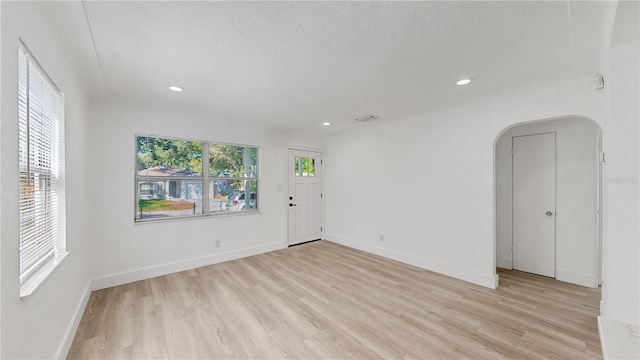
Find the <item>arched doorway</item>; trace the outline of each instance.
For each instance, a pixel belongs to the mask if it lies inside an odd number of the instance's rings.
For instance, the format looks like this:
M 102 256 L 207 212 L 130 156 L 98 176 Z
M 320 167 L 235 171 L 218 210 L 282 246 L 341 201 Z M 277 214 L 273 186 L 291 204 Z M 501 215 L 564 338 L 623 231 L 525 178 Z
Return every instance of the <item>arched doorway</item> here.
M 589 119 L 573 116 L 518 124 L 505 129 L 498 137 L 495 144 L 495 164 L 496 238 L 495 255 L 497 268 L 515 269 L 555 278 L 562 281 L 596 288 L 601 282 L 602 166 L 602 133 L 600 127 Z

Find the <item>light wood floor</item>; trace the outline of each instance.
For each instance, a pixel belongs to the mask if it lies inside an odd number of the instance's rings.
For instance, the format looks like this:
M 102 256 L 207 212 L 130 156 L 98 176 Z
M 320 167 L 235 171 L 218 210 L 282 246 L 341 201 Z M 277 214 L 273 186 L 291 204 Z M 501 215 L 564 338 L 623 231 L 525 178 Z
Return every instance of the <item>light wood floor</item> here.
M 600 291 L 516 271 L 499 271 L 500 287 L 495 291 L 325 241 L 319 241 L 287 249 L 97 291 L 92 294 L 69 354 L 69 359 L 106 358 L 120 359 L 147 358 L 255 358 L 362 359 L 423 358 L 446 359 L 602 359 L 596 324 Z

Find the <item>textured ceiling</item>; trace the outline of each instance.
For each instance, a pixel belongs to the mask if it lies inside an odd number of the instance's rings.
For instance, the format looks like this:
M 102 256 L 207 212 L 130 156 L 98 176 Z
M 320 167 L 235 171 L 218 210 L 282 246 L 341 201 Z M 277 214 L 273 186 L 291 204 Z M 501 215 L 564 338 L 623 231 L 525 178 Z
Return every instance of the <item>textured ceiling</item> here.
M 594 39 L 602 29 L 598 27 L 598 15 L 604 3 L 542 2 L 187 2 L 87 2 L 74 4 L 84 8 L 85 26 L 77 26 L 84 39 L 90 29 L 95 49 L 83 53 L 87 61 L 96 63 L 102 76 L 90 76 L 97 92 L 193 107 L 210 112 L 212 119 L 258 122 L 268 126 L 319 130 L 323 121 L 333 122 L 332 132 L 358 125 L 353 119 L 370 113 L 381 115 L 381 122 L 445 103 L 454 103 L 482 93 L 571 71 L 590 70 Z M 470 76 L 476 81 L 465 87 L 455 86 L 455 80 Z M 169 84 L 184 87 L 186 92 L 177 94 L 167 91 Z

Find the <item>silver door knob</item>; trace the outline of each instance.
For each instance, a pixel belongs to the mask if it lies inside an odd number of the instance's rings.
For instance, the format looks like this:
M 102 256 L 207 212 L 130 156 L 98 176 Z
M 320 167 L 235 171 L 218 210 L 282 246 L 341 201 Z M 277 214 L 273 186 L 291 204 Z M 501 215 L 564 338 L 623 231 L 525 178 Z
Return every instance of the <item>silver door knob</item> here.
M 553 214 L 551 211 L 547 211 L 545 214 L 545 215 L 550 216 L 554 215 Z

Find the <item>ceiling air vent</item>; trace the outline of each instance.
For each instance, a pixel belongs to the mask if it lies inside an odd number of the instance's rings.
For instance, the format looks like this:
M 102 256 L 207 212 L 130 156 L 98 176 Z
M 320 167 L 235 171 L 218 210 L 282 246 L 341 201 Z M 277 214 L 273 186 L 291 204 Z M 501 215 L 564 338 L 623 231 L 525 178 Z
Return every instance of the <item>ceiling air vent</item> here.
M 362 122 L 368 122 L 379 118 L 379 116 L 371 114 L 354 119 L 357 121 Z

